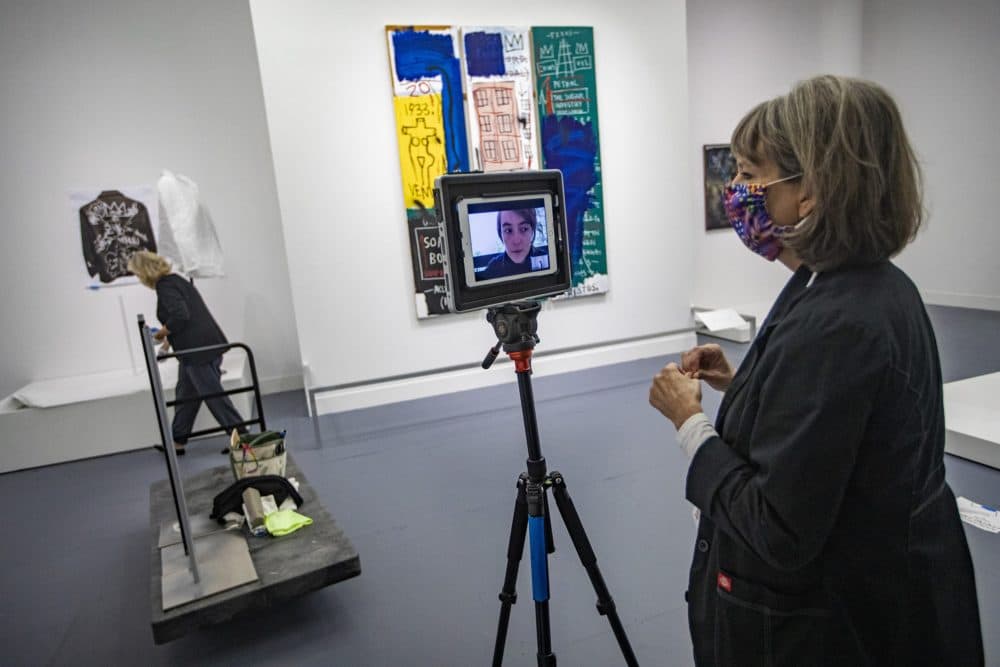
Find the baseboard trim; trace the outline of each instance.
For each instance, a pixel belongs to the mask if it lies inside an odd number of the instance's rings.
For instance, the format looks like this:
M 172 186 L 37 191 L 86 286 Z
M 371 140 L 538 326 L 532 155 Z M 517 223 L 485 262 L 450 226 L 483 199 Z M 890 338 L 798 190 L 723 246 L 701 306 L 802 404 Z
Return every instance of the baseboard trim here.
M 926 304 L 997 311 L 1000 311 L 1000 296 L 996 296 L 920 290 Z
M 305 387 L 302 375 L 294 375 L 292 376 L 285 376 L 260 379 L 260 390 L 263 395 L 291 391 L 301 390 Z
M 477 366 L 430 372 L 418 375 L 340 387 L 321 388 L 310 391 L 312 413 L 316 415 L 341 412 L 420 398 L 497 385 L 516 381 L 511 361 L 502 355 L 488 372 Z M 695 332 L 686 330 L 619 342 L 539 355 L 533 357 L 533 375 L 540 377 L 646 358 L 676 354 L 697 344 Z

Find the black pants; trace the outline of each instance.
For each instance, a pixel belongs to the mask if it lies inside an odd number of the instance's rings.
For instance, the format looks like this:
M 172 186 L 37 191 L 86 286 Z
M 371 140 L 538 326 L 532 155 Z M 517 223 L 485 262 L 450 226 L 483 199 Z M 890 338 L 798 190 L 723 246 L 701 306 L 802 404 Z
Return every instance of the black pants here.
M 221 355 L 208 363 L 200 364 L 179 363 L 178 380 L 175 390 L 175 400 L 181 400 L 223 391 L 221 380 Z M 196 416 L 203 401 L 199 400 L 176 405 L 172 425 L 173 441 L 178 444 L 185 444 L 189 438 Z M 228 396 L 219 396 L 204 401 L 219 424 L 229 432 L 243 420 Z M 238 427 L 241 432 L 245 431 L 245 427 Z

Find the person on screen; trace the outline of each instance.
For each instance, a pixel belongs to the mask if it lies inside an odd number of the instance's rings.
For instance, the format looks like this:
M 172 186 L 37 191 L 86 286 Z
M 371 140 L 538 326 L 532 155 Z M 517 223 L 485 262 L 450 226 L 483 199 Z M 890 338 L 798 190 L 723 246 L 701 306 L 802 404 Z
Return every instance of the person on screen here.
M 890 260 L 914 239 L 923 218 L 920 169 L 895 101 L 880 85 L 860 79 L 821 75 L 797 84 L 788 93 L 757 105 L 739 122 L 731 139 L 738 170 L 725 195 L 726 215 L 741 241 L 754 253 L 793 271 L 738 369 L 734 371 L 719 345 L 699 345 L 664 367 L 653 380 L 648 401 L 678 428 L 677 440 L 689 460 L 685 495 L 701 512 L 686 597 L 696 665 L 854 666 L 909 665 L 982 666 L 984 655 L 973 563 L 953 492 L 946 480 L 942 371 L 931 322 L 915 284 Z M 714 426 L 702 411 L 700 379 L 724 394 Z
M 165 353 L 172 345 L 175 351 L 227 343 L 225 335 L 211 314 L 201 296 L 190 281 L 172 272 L 170 263 L 159 255 L 145 250 L 133 254 L 128 262 L 128 268 L 144 286 L 157 292 L 157 318 L 162 326 L 153 336 Z M 175 390 L 175 400 L 183 400 L 224 392 L 221 377 L 222 352 L 210 350 L 178 357 L 178 378 Z M 172 423 L 172 436 L 177 454 L 183 454 L 202 400 L 181 403 L 176 407 Z M 211 413 L 228 432 L 235 428 L 242 432 L 247 431 L 242 418 L 228 396 L 217 396 L 204 400 Z
M 534 249 L 534 241 L 538 225 L 536 209 L 532 208 L 503 210 L 497 212 L 497 233 L 506 251 L 495 256 L 481 273 L 477 274 L 477 279 L 484 280 L 509 276 L 541 269 L 548 268 L 548 254 L 542 249 Z

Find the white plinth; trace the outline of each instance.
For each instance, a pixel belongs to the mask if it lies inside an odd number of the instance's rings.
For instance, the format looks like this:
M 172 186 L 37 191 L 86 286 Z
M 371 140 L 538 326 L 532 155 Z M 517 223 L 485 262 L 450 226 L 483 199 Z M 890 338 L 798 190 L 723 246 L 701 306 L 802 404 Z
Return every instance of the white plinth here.
M 946 418 L 946 452 L 1000 469 L 1000 372 L 944 384 L 944 403 Z
M 145 371 L 135 374 L 130 370 L 49 380 L 29 384 L 0 403 L 0 473 L 150 447 L 160 439 L 149 381 Z M 234 351 L 224 355 L 222 383 L 227 390 L 251 385 L 248 360 L 242 352 Z M 166 401 L 173 401 L 177 374 L 177 360 L 166 360 L 159 364 Z M 231 395 L 236 409 L 247 419 L 252 415 L 253 392 Z M 218 426 L 206 406 L 201 406 L 194 428 L 198 430 Z M 26 408 L 25 401 L 35 406 Z

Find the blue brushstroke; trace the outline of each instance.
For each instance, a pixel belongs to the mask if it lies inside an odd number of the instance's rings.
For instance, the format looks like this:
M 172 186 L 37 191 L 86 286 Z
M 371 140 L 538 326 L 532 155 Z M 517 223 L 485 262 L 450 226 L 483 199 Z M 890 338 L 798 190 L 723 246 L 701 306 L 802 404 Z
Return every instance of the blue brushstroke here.
M 501 33 L 489 33 L 481 31 L 465 34 L 465 52 L 468 74 L 472 76 L 493 76 L 505 74 L 505 66 Z
M 571 259 L 574 266 L 582 259 L 583 241 L 583 220 L 585 212 L 593 205 L 593 198 L 589 193 L 598 181 L 596 161 L 598 147 L 592 123 L 583 123 L 569 116 L 559 117 L 551 115 L 542 117 L 541 131 L 542 151 L 547 169 L 559 169 L 563 175 Z
M 469 170 L 468 153 L 459 61 L 454 55 L 454 44 L 451 36 L 410 29 L 393 33 L 396 72 L 400 80 L 417 80 L 440 76 L 443 84 L 442 96 L 448 172 L 465 172 Z

